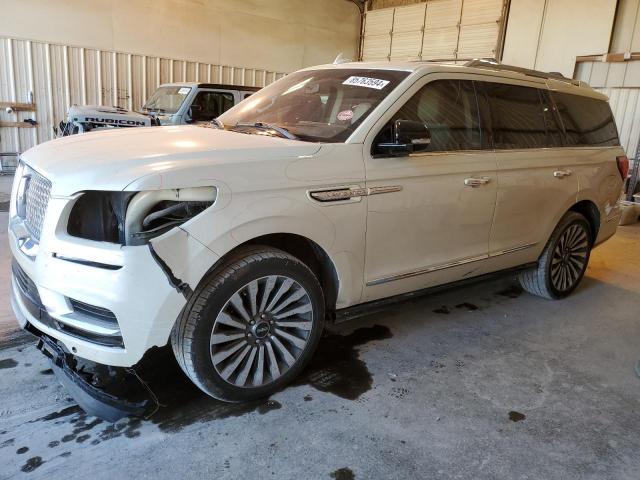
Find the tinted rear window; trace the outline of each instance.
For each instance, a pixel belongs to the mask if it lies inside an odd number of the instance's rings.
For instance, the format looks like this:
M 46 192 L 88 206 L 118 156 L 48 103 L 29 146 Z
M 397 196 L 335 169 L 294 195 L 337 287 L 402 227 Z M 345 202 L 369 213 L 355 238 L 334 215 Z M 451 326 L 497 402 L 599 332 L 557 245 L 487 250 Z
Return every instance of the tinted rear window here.
M 553 113 L 551 104 L 542 89 L 505 84 L 485 82 L 480 82 L 489 102 L 491 127 L 495 149 L 519 149 L 553 147 L 561 146 L 562 142 L 561 131 Z
M 566 132 L 566 145 L 571 146 L 620 146 L 616 125 L 609 104 L 605 101 L 571 94 L 556 92 L 551 92 Z

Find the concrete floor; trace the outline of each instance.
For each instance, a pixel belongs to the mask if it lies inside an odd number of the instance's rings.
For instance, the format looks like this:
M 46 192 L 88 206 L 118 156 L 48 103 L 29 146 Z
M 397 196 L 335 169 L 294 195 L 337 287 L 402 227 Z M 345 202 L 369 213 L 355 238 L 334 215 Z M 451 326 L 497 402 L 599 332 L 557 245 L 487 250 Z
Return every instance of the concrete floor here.
M 27 475 L 31 478 L 162 478 L 389 479 L 638 479 L 640 470 L 640 380 L 633 371 L 640 354 L 640 224 L 621 228 L 615 238 L 594 252 L 588 274 L 578 291 L 565 301 L 547 301 L 522 293 L 511 277 L 489 281 L 392 306 L 327 335 L 315 360 L 298 384 L 275 395 L 268 401 L 247 405 L 228 405 L 206 398 L 187 382 L 169 355 L 160 358 L 155 372 L 149 379 L 165 406 L 148 420 L 124 420 L 112 425 L 84 415 L 56 382 L 45 359 L 27 336 L 15 334 L 7 299 L 8 254 L 3 226 L 0 240 L 0 479 Z M 0 224 L 6 225 L 7 213 L 0 213 Z

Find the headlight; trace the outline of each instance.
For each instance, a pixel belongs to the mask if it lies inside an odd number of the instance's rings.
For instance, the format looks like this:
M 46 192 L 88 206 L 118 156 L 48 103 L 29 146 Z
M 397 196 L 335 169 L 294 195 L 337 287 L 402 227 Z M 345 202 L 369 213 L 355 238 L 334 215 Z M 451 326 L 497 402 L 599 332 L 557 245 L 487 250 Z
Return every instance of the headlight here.
M 70 214 L 67 230 L 70 235 L 92 240 L 119 243 L 123 245 L 141 245 L 183 223 L 194 217 L 212 205 L 215 201 L 217 192 L 215 187 L 197 187 L 193 188 L 139 192 L 85 192 L 76 202 Z
M 67 231 L 69 235 L 90 240 L 125 244 L 124 227 L 124 218 L 127 206 L 132 197 L 137 193 L 133 192 L 120 192 L 86 191 L 77 199 L 70 213 L 67 225 Z

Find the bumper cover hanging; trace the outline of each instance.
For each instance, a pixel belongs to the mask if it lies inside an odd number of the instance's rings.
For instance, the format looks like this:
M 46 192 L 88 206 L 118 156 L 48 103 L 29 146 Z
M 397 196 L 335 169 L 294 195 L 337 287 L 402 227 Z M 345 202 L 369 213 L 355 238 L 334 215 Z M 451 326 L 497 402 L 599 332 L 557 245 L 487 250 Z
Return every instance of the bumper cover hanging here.
M 75 361 L 73 355 L 66 353 L 54 340 L 40 333 L 37 347 L 43 354 L 49 358 L 53 372 L 58 380 L 67 390 L 82 409 L 88 414 L 110 422 L 114 422 L 126 416 L 144 416 L 149 409 L 153 402 L 151 397 L 135 401 L 106 392 L 104 389 L 92 384 L 75 367 Z M 120 369 L 120 374 L 127 376 L 127 381 L 134 381 L 142 387 L 141 382 L 137 376 L 126 369 Z M 139 390 L 144 391 L 144 387 Z

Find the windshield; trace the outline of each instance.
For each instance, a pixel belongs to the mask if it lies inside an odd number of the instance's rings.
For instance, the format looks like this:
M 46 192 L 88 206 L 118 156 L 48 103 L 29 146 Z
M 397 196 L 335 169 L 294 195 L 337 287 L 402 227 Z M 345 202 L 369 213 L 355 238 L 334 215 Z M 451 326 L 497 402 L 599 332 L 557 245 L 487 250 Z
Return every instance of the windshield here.
M 284 129 L 300 140 L 320 142 L 344 142 L 357 127 L 372 111 L 409 73 L 390 70 L 350 69 L 327 69 L 296 72 L 259 91 L 219 117 L 226 129 L 240 131 L 244 133 L 257 133 L 264 134 L 269 131 L 267 125 Z
M 142 108 L 143 110 L 161 113 L 172 114 L 176 113 L 191 90 L 191 87 L 171 86 L 166 86 L 164 87 L 159 87 L 147 101 Z

